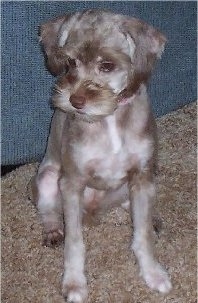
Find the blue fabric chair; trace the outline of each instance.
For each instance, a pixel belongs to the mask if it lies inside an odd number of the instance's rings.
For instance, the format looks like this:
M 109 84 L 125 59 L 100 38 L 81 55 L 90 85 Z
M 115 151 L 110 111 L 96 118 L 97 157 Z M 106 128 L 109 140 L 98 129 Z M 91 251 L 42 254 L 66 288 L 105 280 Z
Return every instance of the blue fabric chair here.
M 43 57 L 39 46 L 37 34 L 39 25 L 52 18 L 62 14 L 91 8 L 105 8 L 120 13 L 140 18 L 151 24 L 162 31 L 169 39 L 162 59 L 157 66 L 149 88 L 153 108 L 156 116 L 160 116 L 178 108 L 196 99 L 196 14 L 197 8 L 196 2 L 192 2 L 134 1 L 103 1 L 70 1 L 38 1 L 26 2 L 12 1 L 2 3 L 2 34 L 1 38 L 2 52 L 2 159 L 2 165 L 21 164 L 36 160 L 40 160 L 44 153 L 48 135 L 51 116 L 53 112 L 49 103 L 51 91 L 54 79 L 45 69 Z

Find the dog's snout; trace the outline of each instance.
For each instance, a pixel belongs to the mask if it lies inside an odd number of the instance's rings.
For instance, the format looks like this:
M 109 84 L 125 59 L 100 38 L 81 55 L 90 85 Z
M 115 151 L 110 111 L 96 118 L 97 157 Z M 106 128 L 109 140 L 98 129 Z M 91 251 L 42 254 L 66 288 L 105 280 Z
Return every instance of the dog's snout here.
M 76 95 L 71 95 L 70 98 L 70 102 L 72 105 L 74 107 L 78 109 L 82 109 L 84 106 L 86 102 L 86 101 L 85 97 L 81 95 L 82 96 Z

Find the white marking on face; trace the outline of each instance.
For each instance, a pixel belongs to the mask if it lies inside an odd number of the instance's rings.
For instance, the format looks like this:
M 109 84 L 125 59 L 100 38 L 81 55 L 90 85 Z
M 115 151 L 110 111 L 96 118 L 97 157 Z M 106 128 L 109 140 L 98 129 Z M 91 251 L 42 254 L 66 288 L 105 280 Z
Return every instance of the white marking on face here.
M 110 73 L 112 74 L 107 76 L 111 78 L 110 79 L 108 82 L 108 86 L 109 85 L 115 94 L 120 93 L 127 85 L 127 72 L 125 71 L 117 71 L 119 72 Z
M 133 40 L 129 34 L 127 34 L 126 37 L 127 43 L 128 41 L 129 50 L 129 54 L 131 58 L 133 57 L 135 50 L 136 46 L 135 48 L 135 44 Z
M 79 13 L 76 13 L 76 14 L 72 16 L 69 20 L 64 23 L 61 29 L 61 33 L 59 41 L 59 46 L 62 47 L 66 44 L 67 39 L 69 35 L 70 30 L 73 28 L 74 28 L 74 26 L 79 15 Z
M 62 47 L 64 46 L 68 37 L 68 30 L 64 30 L 60 38 L 59 42 L 59 46 Z
M 108 32 L 106 32 L 105 41 L 105 46 L 115 49 L 119 49 L 119 50 L 132 58 L 133 55 L 135 50 L 135 44 L 133 40 L 130 36 L 129 34 L 124 34 L 120 28 L 119 27 L 119 26 L 114 25 L 114 27 Z M 111 27 L 113 26 L 111 25 L 110 25 Z

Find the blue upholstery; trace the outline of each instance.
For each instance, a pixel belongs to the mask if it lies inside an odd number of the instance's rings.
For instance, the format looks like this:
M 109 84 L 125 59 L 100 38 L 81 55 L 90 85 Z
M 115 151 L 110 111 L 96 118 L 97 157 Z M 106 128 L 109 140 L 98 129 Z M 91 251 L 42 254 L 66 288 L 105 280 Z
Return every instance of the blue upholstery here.
M 52 111 L 49 104 L 51 89 L 54 79 L 46 70 L 37 37 L 38 25 L 52 18 L 65 13 L 90 8 L 107 8 L 115 12 L 129 15 L 141 18 L 164 32 L 168 39 L 168 43 L 161 61 L 158 64 L 150 85 L 150 94 L 154 111 L 157 117 L 164 114 L 196 99 L 196 2 L 171 1 L 173 2 L 153 1 L 125 1 L 114 2 L 90 1 L 71 2 L 63 1 L 34 1 L 28 2 L 18 1 L 2 2 L 2 35 L 1 39 L 2 51 L 2 165 L 25 163 L 42 158 L 45 149 Z

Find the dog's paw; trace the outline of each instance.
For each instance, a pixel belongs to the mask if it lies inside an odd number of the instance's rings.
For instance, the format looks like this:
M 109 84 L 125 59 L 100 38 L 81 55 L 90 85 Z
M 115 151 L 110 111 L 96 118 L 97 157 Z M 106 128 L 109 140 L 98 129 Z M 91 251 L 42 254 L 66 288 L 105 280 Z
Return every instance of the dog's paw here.
M 63 288 L 62 292 L 66 302 L 69 303 L 86 303 L 87 301 L 87 297 L 88 293 L 87 289 L 87 285 L 83 283 L 84 284 L 82 284 L 78 282 L 72 282 L 74 283 L 69 283 L 63 284 Z
M 171 290 L 172 286 L 170 280 L 166 271 L 157 263 L 153 267 L 146 270 L 142 271 L 142 275 L 146 283 L 151 289 L 156 290 L 162 293 L 167 293 Z
M 62 230 L 60 229 L 54 229 L 56 230 L 52 230 L 46 233 L 45 234 L 43 240 L 43 246 L 51 247 L 56 246 L 62 243 L 64 239 L 64 234 Z

